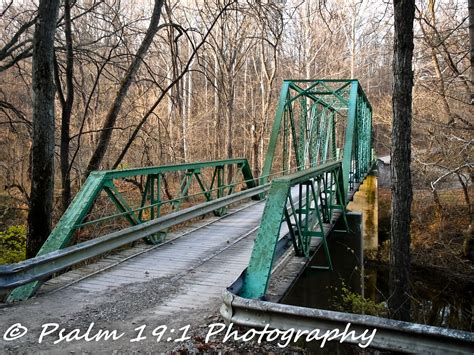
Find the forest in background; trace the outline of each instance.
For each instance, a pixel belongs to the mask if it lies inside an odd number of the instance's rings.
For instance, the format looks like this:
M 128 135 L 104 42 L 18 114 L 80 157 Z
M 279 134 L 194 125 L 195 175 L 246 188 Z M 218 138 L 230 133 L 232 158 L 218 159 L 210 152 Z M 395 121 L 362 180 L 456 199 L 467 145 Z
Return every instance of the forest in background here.
M 374 108 L 375 151 L 380 157 L 390 153 L 393 8 L 389 2 L 360 0 L 294 1 L 165 1 L 160 22 L 135 74 L 130 78 L 127 74 L 149 31 L 153 2 L 73 0 L 60 7 L 55 40 L 56 127 L 54 222 L 58 219 L 91 170 L 147 166 L 247 156 L 256 176 L 261 171 L 282 79 L 358 78 Z M 473 266 L 462 261 L 462 241 L 472 239 L 472 230 L 467 230 L 473 219 L 472 188 L 472 117 L 469 46 L 469 22 L 467 1 L 455 0 L 417 1 L 415 29 L 413 112 L 413 182 L 416 189 L 424 192 L 416 193 L 413 223 L 420 236 L 412 242 L 422 250 L 420 261 L 434 249 L 450 264 L 461 265 L 461 271 Z M 30 194 L 30 154 L 32 138 L 32 40 L 37 10 L 34 3 L 2 0 L 0 4 L 0 174 L 2 211 L 1 229 L 5 230 L 25 224 Z M 131 79 L 120 109 L 111 125 L 107 123 L 125 79 Z M 103 159 L 95 159 L 99 151 Z M 111 132 L 108 142 L 103 138 Z

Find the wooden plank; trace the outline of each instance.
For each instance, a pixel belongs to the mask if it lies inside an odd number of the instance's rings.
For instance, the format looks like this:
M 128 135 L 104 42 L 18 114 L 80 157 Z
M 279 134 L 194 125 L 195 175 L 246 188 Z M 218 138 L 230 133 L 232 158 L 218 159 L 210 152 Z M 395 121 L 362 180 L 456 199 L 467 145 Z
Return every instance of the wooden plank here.
M 156 248 L 140 243 L 132 248 L 107 256 L 96 263 L 87 265 L 72 272 L 63 275 L 44 287 L 49 291 L 68 284 L 104 268 L 111 267 L 110 269 L 75 283 L 74 288 L 82 288 L 92 291 L 102 290 L 103 287 L 128 284 L 138 282 L 145 282 L 158 277 L 177 275 L 181 278 L 188 276 L 196 278 L 195 282 L 206 290 L 218 283 L 218 290 L 224 289 L 229 281 L 233 280 L 235 269 L 239 274 L 247 263 L 250 250 L 244 255 L 240 256 L 243 247 L 251 249 L 253 242 L 252 236 L 246 244 L 246 238 L 238 243 L 227 248 L 228 245 L 259 224 L 260 215 L 263 211 L 263 203 L 253 203 L 247 203 L 248 207 L 221 219 L 214 217 L 199 221 L 178 231 L 171 233 L 181 237 L 172 242 Z M 203 269 L 199 275 L 189 272 L 190 269 L 199 268 L 203 263 L 210 265 Z M 226 248 L 227 254 L 225 258 L 214 260 L 213 256 L 218 257 L 221 250 Z M 124 259 L 144 251 L 144 253 L 128 260 Z M 190 289 L 197 289 L 191 279 Z M 214 271 L 216 275 L 209 277 L 209 273 Z

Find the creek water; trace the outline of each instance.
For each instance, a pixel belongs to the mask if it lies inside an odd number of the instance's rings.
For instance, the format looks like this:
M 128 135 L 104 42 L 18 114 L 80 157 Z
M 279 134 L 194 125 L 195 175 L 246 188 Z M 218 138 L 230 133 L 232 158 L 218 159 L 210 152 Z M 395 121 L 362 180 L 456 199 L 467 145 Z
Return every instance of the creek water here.
M 334 233 L 327 238 L 333 265 L 333 271 L 308 268 L 296 283 L 283 302 L 287 304 L 353 313 L 368 314 L 386 317 L 387 313 L 387 300 L 389 293 L 389 271 L 386 265 L 364 261 L 364 252 L 376 250 L 385 238 L 382 234 L 379 241 L 377 219 L 377 202 L 375 177 L 369 177 L 368 183 L 361 186 L 361 198 L 354 197 L 355 203 L 349 206 L 353 210 L 363 211 L 362 239 L 349 234 Z M 449 279 L 442 274 L 416 269 L 411 273 L 412 291 L 412 322 L 470 331 L 474 331 L 473 311 L 474 303 L 474 285 Z M 326 345 L 324 349 L 320 349 L 317 344 L 306 344 L 308 350 L 323 353 L 356 353 L 363 350 L 356 347 L 337 344 Z M 326 258 L 321 247 L 310 266 L 326 265 Z

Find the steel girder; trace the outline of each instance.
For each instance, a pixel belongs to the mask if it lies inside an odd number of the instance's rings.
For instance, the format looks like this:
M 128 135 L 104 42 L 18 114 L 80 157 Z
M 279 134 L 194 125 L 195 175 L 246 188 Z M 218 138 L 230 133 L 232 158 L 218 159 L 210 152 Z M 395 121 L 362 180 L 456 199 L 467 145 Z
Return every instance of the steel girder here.
M 162 230 L 190 220 L 237 202 L 260 195 L 269 189 L 269 184 L 248 189 L 207 202 L 162 216 L 155 219 L 90 240 L 39 256 L 14 264 L 0 265 L 0 290 L 10 289 L 17 286 L 29 284 L 33 281 L 40 280 L 66 268 L 119 247 L 157 233 Z
M 248 267 L 245 273 L 243 285 L 240 295 L 247 298 L 260 298 L 265 295 L 275 257 L 275 249 L 279 240 L 282 223 L 286 221 L 296 256 L 310 257 L 311 238 L 320 238 L 328 264 L 327 268 L 332 269 L 332 262 L 326 240 L 327 231 L 331 229 L 335 221 L 341 214 L 347 229 L 346 210 L 350 191 L 367 173 L 373 164 L 372 145 L 372 108 L 357 80 L 284 80 L 260 182 L 267 183 L 273 175 L 286 175 L 272 180 L 260 227 Z M 298 185 L 297 202 L 293 202 L 292 187 Z

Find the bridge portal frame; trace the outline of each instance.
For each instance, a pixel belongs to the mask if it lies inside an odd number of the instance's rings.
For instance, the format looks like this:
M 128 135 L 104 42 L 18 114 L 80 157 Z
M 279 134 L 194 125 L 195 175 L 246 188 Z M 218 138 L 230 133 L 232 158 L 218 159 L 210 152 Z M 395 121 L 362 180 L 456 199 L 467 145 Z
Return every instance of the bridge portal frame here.
M 282 174 L 288 174 L 295 170 L 300 171 L 343 158 L 342 162 L 345 199 L 348 203 L 349 192 L 354 183 L 358 183 L 372 164 L 374 157 L 372 147 L 372 108 L 358 80 L 354 79 L 318 79 L 310 80 L 302 79 L 292 80 L 283 81 L 264 165 L 262 170 L 261 183 L 266 183 L 271 178 L 278 147 L 281 147 Z M 345 130 L 343 139 L 337 136 L 336 128 L 337 120 L 345 119 L 344 126 Z
M 252 299 L 265 297 L 270 279 L 273 265 L 276 261 L 276 251 L 280 236 L 281 227 L 283 223 L 287 224 L 291 241 L 296 255 L 307 258 L 311 258 L 312 240 L 318 238 L 323 247 L 328 264 L 327 268 L 332 270 L 332 263 L 326 237 L 337 219 L 342 218 L 345 227 L 345 231 L 349 231 L 346 215 L 342 169 L 342 161 L 336 161 L 323 164 L 319 166 L 274 179 L 271 183 L 261 222 L 252 252 L 249 263 L 244 275 L 240 296 Z M 294 203 L 291 191 L 296 185 L 299 189 L 298 200 Z

